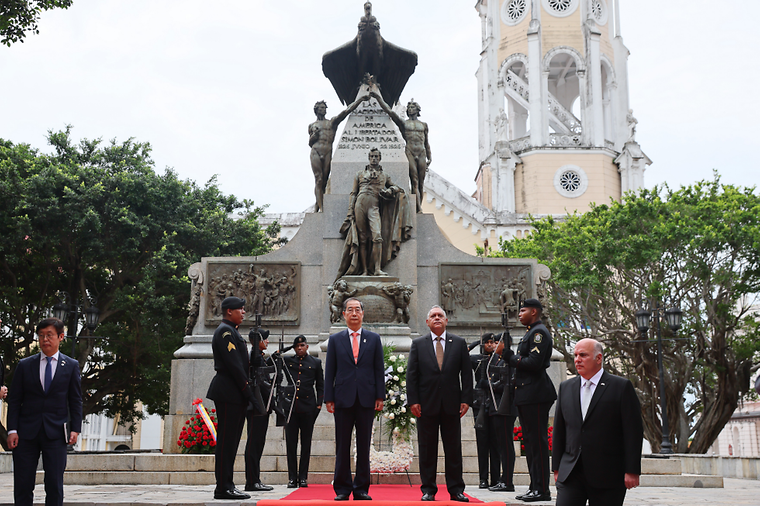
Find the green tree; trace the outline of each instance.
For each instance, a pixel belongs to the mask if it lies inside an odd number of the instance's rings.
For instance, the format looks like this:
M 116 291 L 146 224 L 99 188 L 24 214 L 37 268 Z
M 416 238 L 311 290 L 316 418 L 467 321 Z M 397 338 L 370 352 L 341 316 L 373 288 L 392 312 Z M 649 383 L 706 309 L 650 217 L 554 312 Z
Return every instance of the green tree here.
M 99 140 L 72 143 L 69 130 L 48 133 L 53 154 L 41 154 L 27 145 L 0 140 L 0 281 L 0 316 L 3 320 L 0 351 L 12 370 L 19 359 L 37 352 L 34 326 L 57 301 L 56 292 L 62 290 L 81 300 L 96 299 L 102 323 L 95 332 L 108 340 L 82 339 L 77 344 L 75 356 L 83 370 L 84 414 L 104 412 L 127 422 L 141 416 L 135 405 L 140 400 L 151 413 L 167 413 L 172 353 L 181 346 L 190 295 L 189 266 L 204 256 L 262 255 L 270 250 L 279 231 L 277 225 L 264 230 L 257 221 L 265 209 L 221 193 L 213 177 L 203 188 L 190 181 L 181 181 L 171 169 L 160 175 L 154 171 L 149 144 L 130 140 L 103 145 Z M 72 344 L 64 341 L 61 351 L 70 354 Z M 89 335 L 85 328 L 79 335 Z
M 0 4 L 0 43 L 9 46 L 15 42 L 23 42 L 27 32 L 31 31 L 35 33 L 39 33 L 37 24 L 39 20 L 41 12 L 56 8 L 61 8 L 66 9 L 72 5 L 73 0 L 3 0 Z
M 571 356 L 574 343 L 589 336 L 606 344 L 605 369 L 631 379 L 642 403 L 645 435 L 656 453 L 661 445 L 660 395 L 664 389 L 674 451 L 680 452 L 705 453 L 736 409 L 740 397 L 750 389 L 750 373 L 756 369 L 760 347 L 759 315 L 751 310 L 760 287 L 760 199 L 754 189 L 720 184 L 718 176 L 674 191 L 666 186 L 624 196 L 621 202 L 595 206 L 583 215 L 574 214 L 561 221 L 548 217 L 533 222 L 534 231 L 529 238 L 501 242 L 497 256 L 535 258 L 552 268 L 547 297 L 548 313 L 553 321 L 556 348 L 563 354 L 571 372 L 576 373 Z M 677 337 L 689 339 L 664 342 L 664 385 L 659 385 L 656 344 L 639 342 L 634 314 L 644 301 L 657 301 L 682 307 L 685 322 Z M 663 321 L 663 338 L 674 337 Z M 648 338 L 657 336 L 652 328 Z

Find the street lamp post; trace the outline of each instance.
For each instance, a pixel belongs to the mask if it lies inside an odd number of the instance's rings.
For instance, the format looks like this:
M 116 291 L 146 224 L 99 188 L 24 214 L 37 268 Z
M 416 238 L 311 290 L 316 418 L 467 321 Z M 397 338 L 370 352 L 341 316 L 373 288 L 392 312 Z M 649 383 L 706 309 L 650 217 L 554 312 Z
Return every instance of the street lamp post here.
M 674 454 L 670 440 L 669 425 L 667 411 L 667 402 L 665 389 L 663 363 L 662 362 L 662 339 L 660 319 L 664 318 L 668 324 L 669 328 L 675 333 L 680 328 L 683 314 L 680 308 L 676 307 L 672 307 L 664 310 L 658 303 L 652 312 L 647 309 L 640 309 L 635 314 L 637 326 L 644 339 L 635 342 L 652 342 L 645 337 L 650 327 L 650 320 L 653 315 L 655 319 L 657 330 L 657 348 L 661 406 L 662 428 L 662 440 L 660 454 Z
M 75 359 L 75 350 L 78 337 L 79 321 L 81 313 L 84 313 L 85 321 L 85 325 L 92 333 L 98 325 L 99 321 L 99 310 L 94 304 L 95 301 L 91 301 L 91 304 L 85 308 L 84 300 L 76 300 L 70 305 L 66 302 L 71 298 L 67 291 L 58 291 L 59 302 L 53 306 L 53 316 L 65 322 L 73 312 L 74 328 L 66 337 L 72 339 L 72 349 L 71 356 Z M 82 338 L 95 338 L 100 339 L 100 337 L 94 336 L 85 336 Z

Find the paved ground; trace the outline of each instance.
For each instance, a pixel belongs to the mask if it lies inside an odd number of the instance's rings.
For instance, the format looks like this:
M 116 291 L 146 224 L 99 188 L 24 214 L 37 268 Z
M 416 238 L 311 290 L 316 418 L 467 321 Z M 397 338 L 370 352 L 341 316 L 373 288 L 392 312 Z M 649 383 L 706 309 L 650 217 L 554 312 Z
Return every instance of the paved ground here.
M 190 505 L 223 504 L 233 506 L 238 503 L 231 501 L 213 501 L 213 486 L 188 486 L 154 485 L 142 486 L 114 485 L 81 486 L 73 485 L 65 487 L 65 506 L 97 506 L 109 504 L 130 505 Z M 725 478 L 723 489 L 680 488 L 657 488 L 653 487 L 639 488 L 629 491 L 625 502 L 626 506 L 717 505 L 750 505 L 757 506 L 760 502 L 760 480 L 746 480 Z M 526 504 L 514 500 L 515 493 L 493 493 L 468 486 L 467 493 L 484 501 L 503 501 L 507 504 Z M 12 505 L 12 473 L 1 473 L 0 478 L 0 506 Z M 249 501 L 242 504 L 254 505 L 257 499 L 275 499 L 283 497 L 292 491 L 279 484 L 272 492 L 258 493 Z M 35 491 L 35 504 L 44 504 L 44 488 L 39 484 Z M 532 504 L 543 505 L 554 504 L 551 502 Z M 520 487 L 516 493 L 524 491 Z M 552 489 L 553 497 L 556 490 Z

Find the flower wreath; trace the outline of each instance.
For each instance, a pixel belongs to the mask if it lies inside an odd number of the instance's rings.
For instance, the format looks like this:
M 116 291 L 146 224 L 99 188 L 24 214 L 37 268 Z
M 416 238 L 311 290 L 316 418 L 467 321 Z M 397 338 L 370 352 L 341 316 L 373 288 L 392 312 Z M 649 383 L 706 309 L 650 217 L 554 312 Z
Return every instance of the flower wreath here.
M 393 354 L 393 346 L 383 346 L 384 355 L 386 396 L 382 412 L 377 413 L 384 419 L 383 424 L 388 433 L 391 444 L 391 451 L 377 451 L 374 446 L 374 427 L 370 449 L 370 472 L 385 474 L 408 471 L 412 461 L 414 453 L 411 437 L 417 421 L 407 406 L 406 387 L 407 357 Z

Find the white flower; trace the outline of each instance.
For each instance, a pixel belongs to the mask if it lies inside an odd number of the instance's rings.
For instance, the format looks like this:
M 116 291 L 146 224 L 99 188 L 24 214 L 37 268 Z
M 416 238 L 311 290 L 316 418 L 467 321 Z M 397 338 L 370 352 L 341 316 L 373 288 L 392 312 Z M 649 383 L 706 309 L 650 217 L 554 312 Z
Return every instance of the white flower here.
M 401 383 L 401 387 L 403 388 L 406 387 L 406 381 L 402 381 Z
M 395 418 L 395 414 L 394 413 L 390 413 L 388 417 L 389 419 L 393 419 Z
M 390 402 L 391 405 L 395 405 L 396 404 L 396 400 L 394 399 L 393 398 Z
M 415 424 L 416 424 L 416 418 L 410 418 L 410 423 Z
M 396 426 L 393 430 L 394 435 L 395 434 L 399 434 L 400 433 L 400 429 L 397 427 Z
M 406 409 L 405 407 L 401 407 L 401 411 L 402 413 L 406 413 Z
M 393 380 L 396 381 L 400 380 L 399 379 L 399 378 L 396 374 L 394 377 L 393 375 Z
M 397 358 L 396 356 L 392 355 L 389 357 L 389 361 L 392 362 L 396 362 Z
M 406 398 L 407 397 L 403 394 L 401 394 L 400 397 L 401 400 L 405 400 Z
M 402 373 L 404 370 L 404 368 L 400 366 L 397 368 L 397 372 Z

